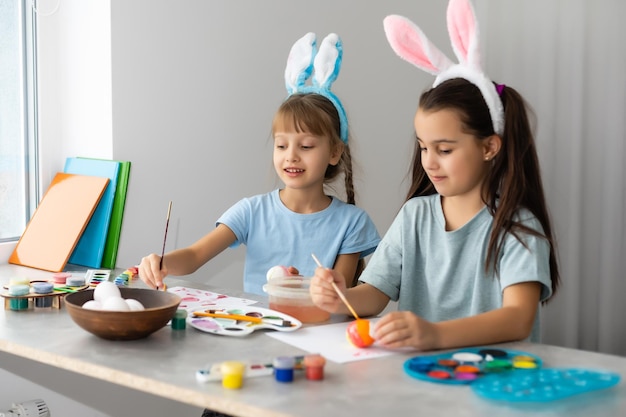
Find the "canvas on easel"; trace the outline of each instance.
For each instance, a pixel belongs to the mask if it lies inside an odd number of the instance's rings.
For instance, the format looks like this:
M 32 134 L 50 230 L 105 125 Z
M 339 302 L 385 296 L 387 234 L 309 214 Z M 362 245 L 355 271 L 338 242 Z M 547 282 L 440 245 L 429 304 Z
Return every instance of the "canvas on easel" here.
M 85 229 L 71 255 L 68 262 L 74 264 L 97 269 L 101 268 L 102 260 L 105 248 L 116 193 L 119 168 L 120 162 L 109 160 L 67 157 L 64 172 L 66 173 L 109 178 L 109 183 Z
M 102 196 L 109 182 L 109 178 L 62 173 L 57 173 L 25 229 L 9 259 L 9 263 L 55 272 L 62 271 Z

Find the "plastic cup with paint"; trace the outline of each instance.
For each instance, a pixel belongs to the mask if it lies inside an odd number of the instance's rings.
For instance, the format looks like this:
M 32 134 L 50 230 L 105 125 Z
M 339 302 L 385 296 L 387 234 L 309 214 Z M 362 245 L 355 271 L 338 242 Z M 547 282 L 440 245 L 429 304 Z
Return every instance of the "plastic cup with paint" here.
M 30 291 L 29 285 L 19 284 L 9 285 L 8 292 L 10 296 L 18 297 L 16 298 L 11 298 L 9 304 L 11 310 L 19 311 L 28 309 L 28 297 L 23 297 L 28 295 Z
M 273 362 L 274 374 L 276 381 L 281 382 L 292 382 L 294 377 L 295 358 L 288 356 L 281 356 L 275 358 Z
M 186 324 L 187 312 L 185 309 L 177 309 L 171 321 L 171 328 L 174 330 L 183 330 L 186 328 Z
M 37 282 L 32 284 L 32 289 L 35 294 L 49 294 L 53 292 L 53 284 L 49 282 Z M 50 297 L 37 297 L 34 299 L 35 307 L 38 308 L 48 308 L 52 306 L 53 297 L 49 296 Z
M 222 374 L 222 387 L 229 389 L 237 389 L 242 388 L 245 369 L 245 364 L 241 362 L 235 361 L 228 361 L 224 362 L 220 365 L 220 369 Z
M 307 379 L 312 380 L 320 380 L 324 379 L 324 367 L 326 363 L 325 359 L 322 355 L 316 354 L 311 354 L 304 357 L 303 362 L 305 369 L 305 375 Z
M 313 302 L 309 290 L 311 278 L 295 276 L 290 276 L 286 277 L 275 277 L 262 287 L 268 295 L 269 308 L 291 316 L 299 320 L 303 323 L 317 323 L 327 321 L 330 317 L 330 313 L 317 307 Z

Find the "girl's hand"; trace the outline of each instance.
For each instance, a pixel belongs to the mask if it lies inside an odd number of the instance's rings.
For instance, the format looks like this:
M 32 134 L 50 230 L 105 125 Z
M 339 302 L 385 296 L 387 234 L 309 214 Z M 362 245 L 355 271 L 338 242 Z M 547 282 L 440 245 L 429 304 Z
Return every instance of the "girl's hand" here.
M 168 274 L 165 260 L 164 260 L 162 269 L 159 269 L 161 258 L 158 254 L 151 254 L 149 256 L 143 257 L 139 266 L 139 271 L 138 272 L 140 279 L 152 288 L 159 289 L 164 288 L 163 279 Z
M 315 269 L 315 274 L 312 278 L 310 288 L 310 294 L 315 305 L 331 313 L 336 313 L 343 304 L 341 300 L 331 284 L 334 281 L 338 288 L 345 293 L 346 287 L 345 280 L 341 274 L 336 271 L 326 268 L 319 267 Z
M 412 347 L 421 351 L 432 350 L 438 348 L 438 332 L 436 324 L 426 321 L 413 313 L 408 311 L 389 312 L 376 323 L 373 335 L 379 345 L 390 348 Z

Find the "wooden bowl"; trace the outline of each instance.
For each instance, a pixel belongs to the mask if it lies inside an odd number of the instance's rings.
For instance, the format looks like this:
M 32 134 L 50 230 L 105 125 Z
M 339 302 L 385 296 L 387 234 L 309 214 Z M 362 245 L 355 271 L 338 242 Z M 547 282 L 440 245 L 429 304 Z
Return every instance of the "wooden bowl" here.
M 173 318 L 181 300 L 179 296 L 172 293 L 149 289 L 119 287 L 123 299 L 135 299 L 144 305 L 145 310 L 137 311 L 108 311 L 85 309 L 81 307 L 86 301 L 93 300 L 94 290 L 87 290 L 65 295 L 65 304 L 71 318 L 83 329 L 102 338 L 112 340 L 132 340 L 146 337 L 165 326 Z

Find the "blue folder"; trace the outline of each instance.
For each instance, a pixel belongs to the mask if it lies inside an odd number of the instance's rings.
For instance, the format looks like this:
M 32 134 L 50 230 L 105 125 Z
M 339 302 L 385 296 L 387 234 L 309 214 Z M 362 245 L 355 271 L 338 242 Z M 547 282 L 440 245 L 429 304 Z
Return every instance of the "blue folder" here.
M 106 244 L 117 184 L 119 167 L 119 161 L 114 161 L 71 157 L 66 159 L 64 171 L 66 173 L 108 178 L 109 182 L 100 201 L 69 259 L 69 263 L 94 268 L 101 268 L 104 249 Z

